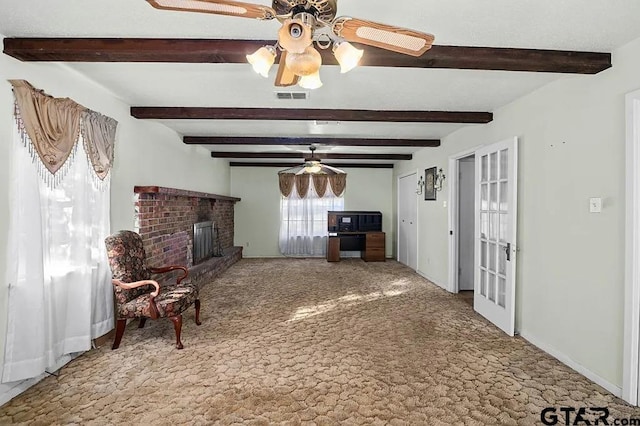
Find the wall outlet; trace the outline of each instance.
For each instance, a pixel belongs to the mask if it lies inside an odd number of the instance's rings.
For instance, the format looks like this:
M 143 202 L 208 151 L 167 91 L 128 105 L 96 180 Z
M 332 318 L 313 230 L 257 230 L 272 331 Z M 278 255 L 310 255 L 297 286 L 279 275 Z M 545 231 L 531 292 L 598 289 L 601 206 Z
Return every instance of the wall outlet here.
M 251 243 L 247 242 L 245 243 L 245 247 L 247 247 L 248 248 L 250 244 Z
M 602 209 L 602 198 L 596 197 L 598 198 L 590 198 L 589 203 L 589 209 L 590 213 L 601 213 Z

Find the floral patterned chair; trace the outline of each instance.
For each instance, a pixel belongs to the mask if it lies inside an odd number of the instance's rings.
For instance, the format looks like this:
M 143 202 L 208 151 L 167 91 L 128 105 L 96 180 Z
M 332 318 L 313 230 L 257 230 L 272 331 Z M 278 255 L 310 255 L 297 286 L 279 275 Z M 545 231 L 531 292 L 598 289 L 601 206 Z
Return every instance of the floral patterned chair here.
M 139 328 L 143 328 L 147 318 L 157 319 L 167 317 L 173 322 L 176 336 L 176 349 L 182 349 L 183 345 L 181 341 L 182 313 L 193 304 L 195 305 L 195 318 L 197 326 L 201 324 L 199 317 L 200 309 L 200 302 L 198 296 L 198 287 L 189 283 L 183 283 L 184 279 L 188 277 L 188 270 L 185 266 L 148 267 L 145 262 L 145 252 L 143 246 L 142 238 L 135 232 L 123 230 L 105 239 L 109 262 L 111 268 L 116 302 L 117 318 L 116 333 L 112 349 L 117 349 L 125 330 L 127 320 L 133 318 L 139 318 Z M 174 284 L 160 286 L 158 282 L 151 279 L 151 274 L 166 273 L 176 270 L 181 270 Z

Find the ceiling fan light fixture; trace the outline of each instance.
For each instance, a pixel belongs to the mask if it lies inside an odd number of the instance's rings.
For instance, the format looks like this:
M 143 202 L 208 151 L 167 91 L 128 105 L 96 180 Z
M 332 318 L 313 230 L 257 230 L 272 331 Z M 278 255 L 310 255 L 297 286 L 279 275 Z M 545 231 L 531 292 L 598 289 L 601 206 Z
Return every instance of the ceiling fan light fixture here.
M 278 42 L 281 47 L 289 53 L 303 53 L 307 47 L 312 44 L 312 27 L 301 19 L 296 18 L 285 20 L 278 33 Z
M 285 62 L 288 69 L 295 74 L 301 77 L 309 76 L 318 73 L 319 70 L 322 63 L 322 59 L 320 54 L 313 46 L 309 46 L 301 53 L 295 53 L 287 52 Z
M 314 174 L 318 173 L 322 171 L 322 166 L 321 166 L 319 161 L 308 161 L 307 163 L 306 161 L 304 168 L 304 172 L 308 174 Z
M 247 60 L 252 66 L 254 71 L 267 79 L 269 71 L 275 61 L 276 53 L 275 47 L 271 46 L 263 46 L 251 55 L 246 55 Z
M 358 66 L 359 62 L 363 55 L 364 51 L 356 48 L 348 42 L 344 41 L 335 43 L 333 51 L 336 58 L 341 67 L 341 73 L 345 73 L 348 72 L 357 66 Z
M 308 148 L 311 152 L 311 157 L 306 159 L 304 163 L 278 172 L 279 175 L 285 173 L 292 173 L 296 175 L 308 175 L 321 174 L 326 175 L 347 174 L 343 170 L 321 163 L 314 155 L 317 148 L 313 145 Z
M 305 89 L 311 90 L 316 89 L 322 87 L 323 84 L 320 78 L 319 71 L 314 72 L 316 73 L 301 77 L 298 83 L 299 86 Z
M 333 46 L 333 53 L 341 68 L 341 73 L 345 73 L 356 67 L 362 58 L 364 51 L 351 46 L 350 42 L 379 48 L 389 51 L 419 57 L 432 47 L 435 37 L 431 34 L 348 16 L 337 17 L 337 0 L 272 0 L 272 7 L 236 0 L 145 0 L 156 9 L 195 12 L 235 16 L 263 20 L 277 19 L 281 24 L 275 45 L 261 48 L 253 54 L 247 56 L 247 60 L 260 75 L 267 77 L 279 50 L 281 55 L 275 81 L 275 87 L 289 87 L 297 84 L 306 89 L 313 89 L 323 86 L 318 73 L 322 63 L 322 57 L 314 47 L 324 50 Z

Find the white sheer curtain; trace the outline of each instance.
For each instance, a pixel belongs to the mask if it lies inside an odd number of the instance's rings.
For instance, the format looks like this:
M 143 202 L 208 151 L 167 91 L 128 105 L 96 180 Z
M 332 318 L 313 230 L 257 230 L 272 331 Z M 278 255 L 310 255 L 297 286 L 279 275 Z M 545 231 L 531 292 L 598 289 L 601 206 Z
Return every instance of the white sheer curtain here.
M 35 377 L 46 371 L 56 371 L 70 354 L 91 349 L 91 339 L 106 333 L 113 328 L 113 298 L 104 240 L 109 232 L 109 177 L 100 182 L 93 173 L 81 140 L 75 145 L 76 153 L 67 160 L 73 163 L 61 181 L 54 189 L 47 185 L 39 175 L 35 163 L 14 127 L 14 141 L 11 148 L 12 166 L 10 173 L 10 205 L 11 209 L 6 281 L 9 286 L 8 321 L 2 382 L 10 382 Z
M 320 199 L 312 183 L 305 198 L 300 198 L 295 188 L 291 192 L 289 197 L 281 196 L 281 221 L 279 239 L 279 245 L 281 254 L 295 256 L 325 256 L 327 248 L 327 211 L 344 211 L 344 196 L 337 197 L 332 193 L 331 189 L 327 189 L 325 196 Z

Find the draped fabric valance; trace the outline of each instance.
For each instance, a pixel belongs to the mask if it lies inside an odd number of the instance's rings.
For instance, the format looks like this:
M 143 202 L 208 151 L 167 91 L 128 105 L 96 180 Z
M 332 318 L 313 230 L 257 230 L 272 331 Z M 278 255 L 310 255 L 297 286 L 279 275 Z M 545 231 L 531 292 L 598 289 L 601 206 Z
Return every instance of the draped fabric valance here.
M 88 110 L 83 113 L 83 122 L 82 131 L 85 150 L 96 174 L 100 180 L 103 180 L 108 174 L 112 166 L 114 157 L 114 144 L 117 125 L 117 121 L 109 117 L 94 111 Z
M 312 179 L 315 191 L 321 199 L 325 195 L 328 183 L 328 179 L 327 175 L 317 174 L 316 175 L 312 175 Z
M 295 175 L 295 187 L 299 197 L 301 198 L 305 198 L 309 189 L 310 179 L 308 175 L 300 174 L 302 175 Z
M 347 174 L 337 174 L 335 175 L 329 175 L 329 179 L 332 190 L 337 197 L 341 196 L 344 192 L 346 188 L 346 182 Z
M 21 80 L 11 80 L 18 111 L 20 123 L 19 128 L 21 132 L 26 132 L 32 144 L 33 148 L 45 167 L 51 174 L 55 174 L 64 164 L 70 155 L 78 139 L 80 128 L 80 117 L 83 108 L 69 98 L 54 98 L 32 87 L 28 82 Z
M 85 149 L 98 179 L 104 180 L 112 166 L 117 121 L 111 118 L 90 110 L 68 98 L 55 98 L 35 88 L 25 80 L 8 80 L 12 85 L 15 98 L 15 116 L 21 137 L 34 159 L 39 159 L 41 164 L 40 171 L 45 181 L 53 185 L 58 183 L 69 167 L 68 159 L 73 156 L 81 131 Z
M 279 185 L 281 194 L 285 197 L 289 197 L 293 189 L 294 184 L 295 174 L 291 173 L 281 173 L 277 176 L 279 176 Z
M 279 173 L 279 185 L 282 196 L 289 197 L 295 186 L 297 194 L 300 198 L 304 198 L 307 194 L 311 181 L 316 192 L 321 199 L 325 194 L 329 185 L 333 193 L 338 197 L 342 195 L 346 187 L 346 174 L 327 175 L 325 174 L 301 174 L 297 175 L 293 173 Z

